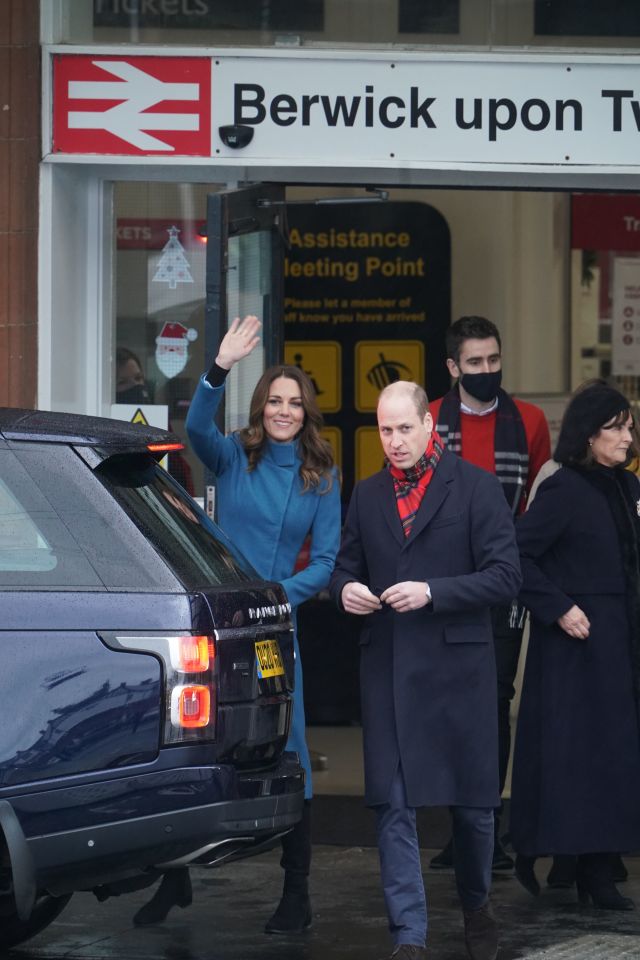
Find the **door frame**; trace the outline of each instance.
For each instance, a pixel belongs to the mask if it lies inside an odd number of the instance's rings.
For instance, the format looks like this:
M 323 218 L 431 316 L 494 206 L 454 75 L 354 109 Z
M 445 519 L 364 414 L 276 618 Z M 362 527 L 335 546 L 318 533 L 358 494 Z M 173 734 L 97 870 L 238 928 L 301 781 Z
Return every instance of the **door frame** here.
M 220 191 L 207 196 L 207 246 L 206 269 L 205 346 L 207 357 L 213 357 L 227 324 L 229 309 L 227 290 L 229 263 L 229 240 L 235 237 L 261 231 L 270 231 L 270 258 L 272 269 L 270 294 L 265 300 L 265 311 L 262 317 L 265 367 L 271 366 L 281 360 L 284 340 L 283 319 L 284 259 L 283 249 L 286 243 L 284 230 L 285 184 L 256 183 L 249 186 Z

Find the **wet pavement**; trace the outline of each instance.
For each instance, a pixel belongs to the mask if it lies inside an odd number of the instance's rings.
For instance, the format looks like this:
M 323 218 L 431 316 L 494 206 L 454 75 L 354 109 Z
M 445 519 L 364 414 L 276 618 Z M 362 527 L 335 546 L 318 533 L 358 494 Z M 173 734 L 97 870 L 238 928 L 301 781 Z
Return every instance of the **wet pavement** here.
M 91 894 L 76 894 L 60 917 L 45 931 L 20 947 L 1 954 L 13 960 L 52 960 L 59 957 L 90 960 L 113 957 L 122 960 L 381 960 L 391 953 L 379 883 L 377 854 L 375 848 L 315 845 L 311 889 L 314 919 L 312 928 L 302 936 L 265 936 L 263 926 L 279 898 L 281 879 L 278 851 L 212 869 L 193 869 L 194 904 L 185 910 L 175 908 L 161 927 L 133 928 L 130 917 L 149 898 L 149 890 L 98 903 Z M 538 861 L 537 871 L 544 888 L 538 898 L 531 897 L 511 874 L 495 877 L 492 899 L 501 928 L 500 960 L 638 960 L 640 956 L 640 858 L 625 858 L 630 880 L 620 886 L 621 892 L 634 898 L 639 909 L 625 914 L 577 905 L 575 890 L 548 890 L 543 885 L 550 861 Z M 461 915 L 451 873 L 427 869 L 432 850 L 422 851 L 430 909 L 429 960 L 466 960 Z

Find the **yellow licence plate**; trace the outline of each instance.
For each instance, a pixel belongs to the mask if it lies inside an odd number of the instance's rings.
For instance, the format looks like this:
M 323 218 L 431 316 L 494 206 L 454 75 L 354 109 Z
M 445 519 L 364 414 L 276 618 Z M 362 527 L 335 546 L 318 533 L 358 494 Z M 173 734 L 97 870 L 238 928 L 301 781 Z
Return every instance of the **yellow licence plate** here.
M 258 675 L 259 679 L 283 675 L 285 671 L 277 639 L 270 639 L 255 642 Z

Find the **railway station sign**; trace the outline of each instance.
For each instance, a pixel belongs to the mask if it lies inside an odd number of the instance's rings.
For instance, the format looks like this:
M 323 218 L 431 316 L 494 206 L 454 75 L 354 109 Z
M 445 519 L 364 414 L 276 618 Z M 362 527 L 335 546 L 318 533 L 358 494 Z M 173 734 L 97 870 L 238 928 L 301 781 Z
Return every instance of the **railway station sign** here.
M 89 48 L 48 47 L 50 70 L 45 71 L 45 95 L 51 102 L 51 138 L 44 151 L 53 155 L 149 156 L 190 157 L 241 165 L 266 162 L 277 167 L 314 162 L 334 167 L 344 164 L 389 167 L 494 167 L 523 170 L 535 165 L 637 169 L 640 164 L 640 56 L 527 53 L 490 54 L 401 51 L 345 51 L 196 49 L 177 56 L 171 49 L 151 47 L 142 54 L 130 54 L 120 46 Z

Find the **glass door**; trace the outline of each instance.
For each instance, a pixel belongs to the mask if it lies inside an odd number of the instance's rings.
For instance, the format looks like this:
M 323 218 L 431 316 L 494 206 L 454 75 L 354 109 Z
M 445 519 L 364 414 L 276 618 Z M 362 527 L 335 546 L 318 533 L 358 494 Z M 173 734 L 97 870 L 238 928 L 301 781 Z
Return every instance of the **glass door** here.
M 250 314 L 258 316 L 262 323 L 262 343 L 249 358 L 234 368 L 229 375 L 225 395 L 224 423 L 219 424 L 227 433 L 247 424 L 250 399 L 257 381 L 266 367 L 283 360 L 283 332 L 284 186 L 259 183 L 245 188 L 216 193 L 207 197 L 207 242 L 205 327 L 205 346 L 207 357 L 214 359 L 222 336 L 235 317 Z

